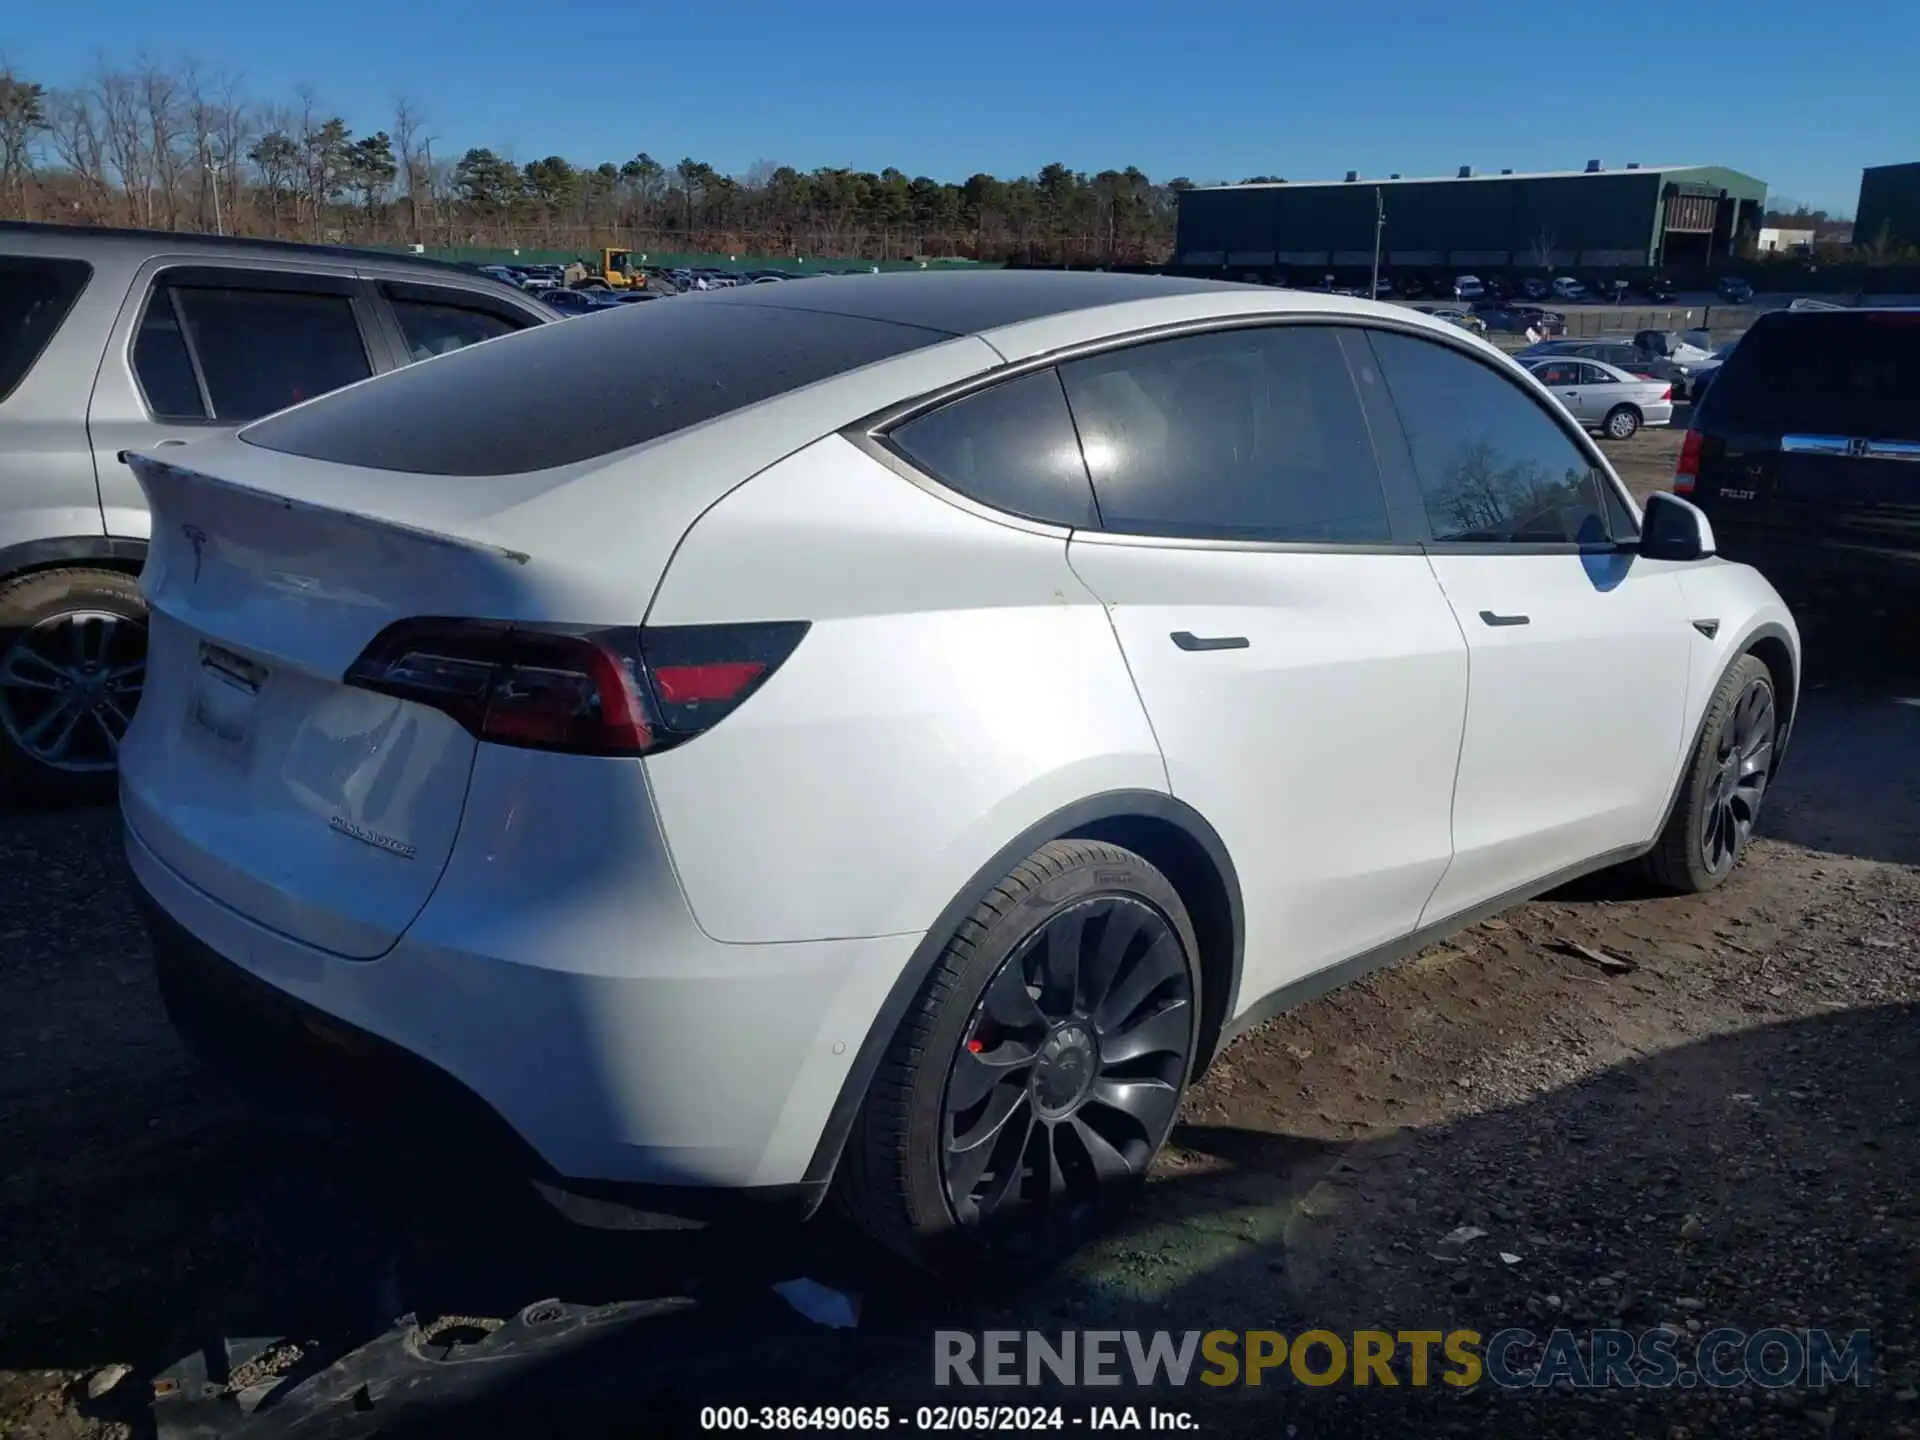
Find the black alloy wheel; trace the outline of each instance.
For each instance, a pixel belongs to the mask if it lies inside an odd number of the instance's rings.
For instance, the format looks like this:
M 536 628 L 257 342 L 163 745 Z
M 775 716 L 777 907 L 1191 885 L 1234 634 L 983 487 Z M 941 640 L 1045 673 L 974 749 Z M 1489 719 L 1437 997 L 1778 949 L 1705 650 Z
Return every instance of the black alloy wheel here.
M 1703 808 L 1699 839 L 1702 860 L 1712 874 L 1729 872 L 1751 838 L 1773 767 L 1777 722 L 1772 686 L 1766 678 L 1756 676 L 1747 681 L 1718 731 L 1708 805 Z
M 1710 696 L 1688 764 L 1661 834 L 1640 865 L 1658 885 L 1682 893 L 1700 893 L 1720 885 L 1733 871 L 1754 834 L 1763 798 L 1776 770 L 1784 732 L 1772 671 L 1755 654 L 1747 653 L 1733 658 Z
M 1057 1249 L 1100 1219 L 1107 1201 L 1145 1173 L 1172 1123 L 1195 1041 L 1193 990 L 1181 940 L 1166 916 L 1138 897 L 1104 894 L 1055 913 L 1004 961 L 988 984 L 949 1067 L 945 1096 L 943 1175 L 948 1200 L 959 1224 L 982 1227 L 1013 1248 Z

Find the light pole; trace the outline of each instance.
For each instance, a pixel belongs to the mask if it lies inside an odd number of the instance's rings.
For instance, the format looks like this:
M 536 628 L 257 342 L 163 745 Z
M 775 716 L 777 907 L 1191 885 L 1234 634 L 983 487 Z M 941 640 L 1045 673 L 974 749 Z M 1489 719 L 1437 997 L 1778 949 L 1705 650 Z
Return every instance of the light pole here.
M 1383 192 L 1379 187 L 1375 187 L 1376 211 L 1376 226 L 1370 298 L 1377 300 L 1379 296 L 1380 268 L 1382 241 L 1385 222 Z
M 212 178 L 212 185 L 217 234 L 224 237 L 224 228 L 220 197 L 220 174 L 226 162 L 207 159 L 202 163 Z

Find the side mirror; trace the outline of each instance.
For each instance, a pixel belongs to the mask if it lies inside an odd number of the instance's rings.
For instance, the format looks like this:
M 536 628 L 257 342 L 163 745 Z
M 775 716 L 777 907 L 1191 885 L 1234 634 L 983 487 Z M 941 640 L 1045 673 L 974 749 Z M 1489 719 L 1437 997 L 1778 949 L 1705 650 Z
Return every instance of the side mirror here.
M 1644 508 L 1638 552 L 1647 559 L 1683 561 L 1695 561 L 1715 555 L 1715 541 L 1710 521 L 1703 511 L 1688 501 L 1668 492 L 1656 492 L 1647 498 Z

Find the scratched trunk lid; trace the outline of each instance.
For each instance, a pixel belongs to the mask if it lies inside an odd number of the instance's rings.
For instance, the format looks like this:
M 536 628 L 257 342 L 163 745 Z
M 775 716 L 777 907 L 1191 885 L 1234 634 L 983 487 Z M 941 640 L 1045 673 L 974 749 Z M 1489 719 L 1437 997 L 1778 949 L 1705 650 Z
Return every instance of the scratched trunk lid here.
M 512 612 L 525 561 L 475 541 L 229 483 L 182 465 L 134 461 L 153 511 L 153 539 L 143 583 L 151 608 L 148 683 L 121 752 L 123 808 L 130 827 L 158 858 L 195 886 L 263 925 L 342 956 L 372 959 L 390 948 L 432 895 L 458 832 L 477 741 L 459 724 L 437 710 L 344 684 L 341 677 L 371 639 L 390 623 L 414 615 Z

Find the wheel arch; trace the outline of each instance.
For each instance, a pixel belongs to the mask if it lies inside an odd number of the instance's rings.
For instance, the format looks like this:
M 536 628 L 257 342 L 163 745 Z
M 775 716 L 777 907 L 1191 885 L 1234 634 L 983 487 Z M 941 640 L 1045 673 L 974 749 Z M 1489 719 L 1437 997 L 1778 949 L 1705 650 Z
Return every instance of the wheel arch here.
M 1174 797 L 1154 790 L 1117 790 L 1085 798 L 1056 811 L 1022 831 L 983 864 L 928 929 L 889 990 L 842 1083 L 805 1174 L 805 1181 L 824 1185 L 831 1178 L 881 1059 L 909 1006 L 958 926 L 1013 866 L 1049 841 L 1064 839 L 1102 840 L 1137 852 L 1165 874 L 1186 904 L 1201 947 L 1201 1036 L 1195 1059 L 1196 1076 L 1210 1063 L 1238 996 L 1244 941 L 1243 905 L 1237 873 L 1219 835 L 1198 811 Z
M 1727 673 L 1739 660 L 1750 654 L 1761 660 L 1771 675 L 1781 713 L 1775 745 L 1774 774 L 1790 743 L 1798 704 L 1798 674 L 1794 648 L 1787 628 L 1775 621 L 1765 621 L 1742 633 L 1740 639 L 1728 647 L 1712 687 L 1707 691 L 1709 698 Z M 1658 844 L 1681 800 L 1689 780 L 1693 758 L 1703 737 L 1711 707 L 1708 703 L 1694 723 L 1671 794 L 1648 848 Z
M 100 535 L 42 538 L 0 547 L 0 582 L 33 573 L 77 565 L 118 570 L 137 577 L 144 564 L 149 544 L 146 540 Z

